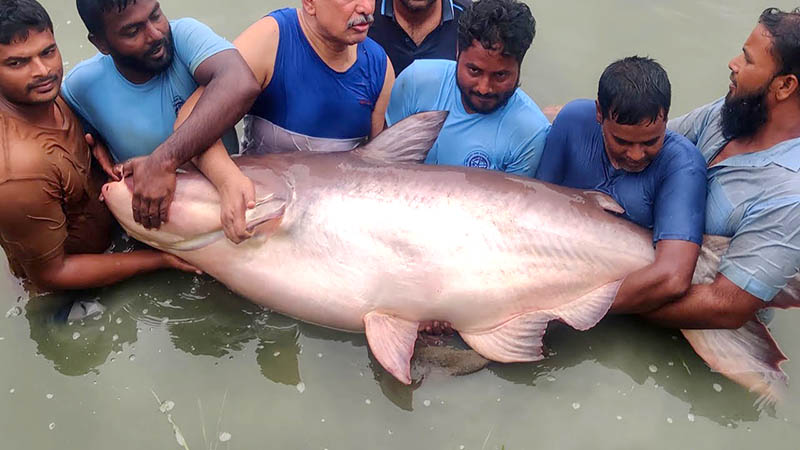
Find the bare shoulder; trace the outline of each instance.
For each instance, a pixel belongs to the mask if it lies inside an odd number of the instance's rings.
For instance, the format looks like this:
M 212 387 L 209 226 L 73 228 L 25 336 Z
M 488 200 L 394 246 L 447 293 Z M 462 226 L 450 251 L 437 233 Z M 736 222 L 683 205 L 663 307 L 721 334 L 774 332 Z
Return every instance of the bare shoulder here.
M 254 23 L 238 36 L 233 43 L 252 70 L 263 89 L 269 84 L 275 64 L 280 34 L 278 22 L 273 17 L 267 16 Z

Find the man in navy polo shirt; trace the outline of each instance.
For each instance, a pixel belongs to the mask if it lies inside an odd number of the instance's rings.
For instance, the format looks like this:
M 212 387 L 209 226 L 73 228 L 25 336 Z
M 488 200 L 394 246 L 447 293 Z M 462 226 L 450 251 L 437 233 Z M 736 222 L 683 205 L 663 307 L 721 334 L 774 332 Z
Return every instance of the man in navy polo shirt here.
M 457 48 L 457 27 L 462 12 L 470 6 L 471 0 L 378 0 L 374 24 L 369 32 L 369 36 L 383 47 L 390 59 L 396 74 L 400 74 L 407 66 L 417 59 L 440 59 L 455 60 Z
M 671 87 L 667 74 L 659 64 L 650 58 L 630 57 L 611 64 L 604 72 L 599 83 L 598 100 L 576 100 L 565 106 L 556 119 L 548 136 L 536 177 L 544 181 L 575 188 L 601 191 L 611 196 L 625 211 L 624 218 L 652 230 L 656 253 L 655 261 L 624 279 L 611 310 L 618 313 L 639 313 L 651 311 L 683 295 L 689 290 L 703 235 L 706 200 L 706 167 L 702 155 L 688 139 L 667 129 L 667 119 L 671 102 Z

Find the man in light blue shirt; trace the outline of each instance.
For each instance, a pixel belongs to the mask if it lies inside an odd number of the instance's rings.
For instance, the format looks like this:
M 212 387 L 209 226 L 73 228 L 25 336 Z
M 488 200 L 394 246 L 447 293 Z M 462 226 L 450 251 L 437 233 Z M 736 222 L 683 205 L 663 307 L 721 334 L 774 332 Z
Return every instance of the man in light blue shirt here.
M 474 4 L 472 9 L 464 12 L 459 23 L 458 36 L 459 52 L 457 62 L 442 60 L 417 60 L 401 73 L 394 86 L 386 115 L 387 124 L 390 126 L 411 115 L 424 111 L 445 110 L 450 112 L 437 140 L 426 158 L 425 163 L 485 168 L 531 177 L 535 172 L 542 154 L 550 124 L 533 100 L 518 88 L 521 63 L 535 35 L 535 21 L 527 5 L 515 0 L 480 0 Z
M 744 45 L 742 53 L 730 62 L 731 82 L 727 97 L 670 122 L 669 128 L 685 136 L 699 147 L 709 166 L 705 233 L 731 237 L 730 246 L 722 257 L 716 277 L 711 284 L 693 286 L 686 296 L 646 316 L 663 325 L 680 328 L 739 328 L 754 317 L 755 313 L 766 306 L 790 307 L 780 292 L 797 273 L 800 264 L 800 117 L 800 11 L 787 13 L 768 8 L 762 15 L 757 26 Z
M 222 201 L 222 220 L 226 233 L 231 240 L 239 242 L 249 236 L 244 227 L 245 206 L 254 204 L 254 189 L 251 181 L 241 173 L 228 156 L 216 150 L 205 152 L 209 147 L 234 125 L 252 103 L 260 90 L 249 68 L 235 48 L 204 25 L 192 19 L 167 20 L 156 0 L 142 0 L 123 2 L 108 0 L 77 0 L 78 11 L 89 32 L 89 39 L 101 53 L 76 66 L 65 79 L 62 94 L 74 111 L 82 117 L 88 129 L 106 143 L 116 163 L 124 163 L 118 170 L 112 170 L 108 155 L 98 154 L 98 161 L 113 179 L 120 171 L 133 177 L 133 213 L 135 220 L 148 228 L 157 228 L 165 221 L 174 190 L 176 168 L 194 158 L 198 167 L 219 189 Z M 181 125 L 175 127 L 181 108 L 186 101 L 198 104 L 190 114 L 180 118 Z M 200 85 L 204 90 L 190 98 Z

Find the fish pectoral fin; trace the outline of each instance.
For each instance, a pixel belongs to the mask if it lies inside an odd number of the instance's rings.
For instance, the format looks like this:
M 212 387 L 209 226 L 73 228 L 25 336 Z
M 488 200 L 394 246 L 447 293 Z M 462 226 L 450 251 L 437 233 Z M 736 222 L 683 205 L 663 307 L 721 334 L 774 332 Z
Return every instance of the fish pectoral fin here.
M 683 334 L 695 351 L 707 364 L 713 370 L 718 372 L 748 389 L 761 395 L 756 404 L 763 405 L 775 404 L 785 397 L 788 379 L 787 375 L 780 369 L 780 364 L 787 359 L 774 340 L 767 328 L 758 320 L 754 319 L 738 329 L 733 330 L 723 329 L 681 330 Z
M 584 195 L 593 200 L 602 208 L 607 211 L 617 214 L 625 214 L 625 209 L 620 205 L 610 196 L 604 193 L 597 191 L 584 191 Z
M 367 339 L 370 348 L 376 358 L 383 367 L 398 380 L 407 385 L 411 384 L 410 366 L 418 331 L 419 323 L 405 320 L 391 315 L 375 312 L 369 312 L 364 318 Z
M 270 194 L 256 202 L 256 206 L 252 209 L 246 211 L 246 226 L 249 231 L 253 231 L 258 226 L 270 221 L 281 219 L 284 214 L 288 204 L 287 199 Z
M 442 127 L 448 115 L 448 111 L 430 111 L 411 115 L 385 130 L 364 146 L 356 149 L 354 153 L 366 158 L 388 163 L 420 163 L 424 161 L 437 138 Z
M 459 332 L 464 341 L 477 352 L 488 359 L 499 362 L 526 362 L 537 361 L 543 358 L 542 349 L 543 345 L 542 340 L 549 322 L 558 319 L 581 331 L 589 329 L 598 323 L 607 313 L 622 282 L 621 280 L 603 286 L 571 302 L 553 309 L 536 311 L 519 315 L 487 332 L 475 333 Z

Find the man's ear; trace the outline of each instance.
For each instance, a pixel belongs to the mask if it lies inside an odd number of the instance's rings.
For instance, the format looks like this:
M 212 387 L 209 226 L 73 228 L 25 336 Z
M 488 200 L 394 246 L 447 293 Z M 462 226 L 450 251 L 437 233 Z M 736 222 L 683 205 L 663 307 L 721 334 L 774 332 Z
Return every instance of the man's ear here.
M 603 114 L 602 109 L 599 103 L 600 102 L 596 100 L 595 102 L 596 106 L 596 119 L 598 123 L 602 124 L 603 120 Z
M 314 0 L 302 0 L 302 6 L 304 11 L 311 16 L 315 16 L 316 14 L 316 1 Z
M 99 52 L 105 55 L 110 54 L 110 47 L 105 39 L 100 37 L 93 33 L 88 34 L 88 40 L 96 47 Z
M 791 74 L 778 77 L 773 81 L 778 84 L 775 87 L 775 93 L 777 101 L 782 101 L 791 97 L 800 90 L 800 84 L 797 77 L 793 74 Z

